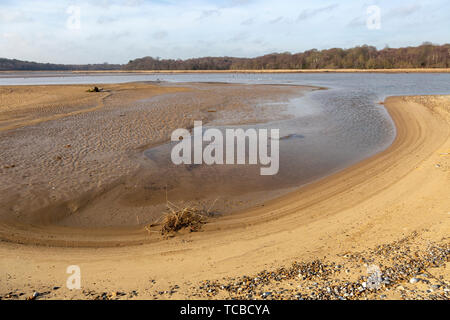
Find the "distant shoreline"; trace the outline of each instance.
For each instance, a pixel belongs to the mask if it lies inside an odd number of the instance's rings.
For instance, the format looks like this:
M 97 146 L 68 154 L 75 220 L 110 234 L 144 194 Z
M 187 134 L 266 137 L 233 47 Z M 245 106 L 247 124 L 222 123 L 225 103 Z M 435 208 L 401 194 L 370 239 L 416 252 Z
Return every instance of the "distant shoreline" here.
M 0 74 L 13 73 L 67 73 L 84 74 L 119 73 L 137 73 L 160 74 L 181 74 L 196 73 L 200 74 L 207 73 L 251 73 L 255 74 L 270 73 L 276 74 L 277 73 L 450 73 L 450 68 L 406 68 L 404 69 L 284 69 L 250 70 L 101 70 L 81 71 L 51 70 L 47 71 L 43 70 L 35 71 L 25 71 L 21 70 L 15 71 L 14 70 L 8 71 L 0 71 Z

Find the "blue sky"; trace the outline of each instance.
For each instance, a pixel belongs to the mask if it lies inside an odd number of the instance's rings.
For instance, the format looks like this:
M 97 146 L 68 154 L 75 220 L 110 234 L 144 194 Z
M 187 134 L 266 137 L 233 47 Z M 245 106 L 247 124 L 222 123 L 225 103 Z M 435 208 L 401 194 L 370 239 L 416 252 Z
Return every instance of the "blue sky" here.
M 132 59 L 145 56 L 168 58 L 185 58 L 205 56 L 227 56 L 252 57 L 273 52 L 299 52 L 313 48 L 350 47 L 367 44 L 382 48 L 386 45 L 393 47 L 416 45 L 426 41 L 442 44 L 450 42 L 450 0 L 361 0 L 303 0 L 200 0 L 190 1 L 162 0 L 50 0 L 46 1 L 26 0 L 0 0 L 0 57 L 56 63 L 125 63 Z M 368 29 L 366 22 L 368 18 L 367 8 L 374 5 L 380 9 L 381 29 Z M 79 8 L 79 29 L 77 23 L 77 8 Z

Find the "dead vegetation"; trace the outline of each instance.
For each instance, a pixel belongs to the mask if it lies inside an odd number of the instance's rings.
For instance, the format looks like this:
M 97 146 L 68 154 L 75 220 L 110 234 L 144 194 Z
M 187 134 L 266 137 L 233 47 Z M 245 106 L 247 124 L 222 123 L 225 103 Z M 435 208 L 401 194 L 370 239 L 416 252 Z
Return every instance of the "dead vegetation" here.
M 86 91 L 90 93 L 97 92 L 95 93 L 102 92 L 103 90 L 102 88 L 98 88 L 96 85 L 94 88 L 91 88 Z
M 187 206 L 180 207 L 167 200 L 167 208 L 168 212 L 164 214 L 160 221 L 147 226 L 145 228 L 149 233 L 156 232 L 151 230 L 153 227 L 160 226 L 160 234 L 163 236 L 168 236 L 173 235 L 179 231 L 183 230 L 187 230 L 190 232 L 196 232 L 200 230 L 203 225 L 207 223 L 209 217 L 211 217 L 211 209 L 217 200 L 207 209 L 189 205 Z
M 191 232 L 195 232 L 199 230 L 202 225 L 206 223 L 206 217 L 205 213 L 195 208 L 191 208 L 187 207 L 179 210 L 171 212 L 165 215 L 162 224 L 161 230 L 161 234 L 164 235 L 170 234 L 178 231 L 182 229 L 187 229 Z

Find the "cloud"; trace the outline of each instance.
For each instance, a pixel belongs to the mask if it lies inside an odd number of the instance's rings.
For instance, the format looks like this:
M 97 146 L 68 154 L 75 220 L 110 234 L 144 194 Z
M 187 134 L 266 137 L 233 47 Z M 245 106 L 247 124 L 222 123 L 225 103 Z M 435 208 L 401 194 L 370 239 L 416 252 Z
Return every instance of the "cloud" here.
M 203 10 L 197 20 L 201 20 L 209 18 L 213 16 L 220 16 L 221 13 L 220 10 L 216 9 L 213 9 L 209 10 Z
M 119 18 L 117 17 L 106 16 L 102 16 L 97 19 L 97 23 L 102 24 L 106 24 L 115 22 L 119 20 Z
M 252 0 L 228 0 L 223 6 L 222 4 L 222 8 L 228 8 L 239 7 L 247 5 L 253 3 L 251 2 L 255 2 Z
M 408 5 L 404 6 L 396 7 L 392 9 L 388 12 L 386 16 L 391 17 L 403 17 L 411 15 L 419 11 L 422 7 L 421 5 L 417 4 L 411 4 L 413 5 Z
M 269 21 L 269 24 L 275 24 L 283 20 L 283 17 L 281 16 L 278 17 Z
M 247 33 L 242 33 L 238 34 L 230 38 L 228 41 L 233 42 L 240 42 L 244 40 L 247 40 L 249 37 Z
M 320 14 L 323 13 L 329 12 L 335 9 L 340 5 L 338 4 L 332 4 L 327 6 L 326 6 L 315 9 L 306 9 L 301 12 L 297 19 L 297 21 L 302 21 L 307 20 Z
M 247 19 L 242 22 L 241 21 L 241 25 L 245 26 L 249 26 L 253 24 L 255 23 L 253 22 L 255 22 L 253 18 L 248 18 L 250 19 Z
M 130 32 L 125 31 L 123 32 L 117 32 L 105 34 L 100 33 L 98 34 L 92 34 L 86 37 L 86 40 L 89 41 L 98 41 L 96 42 L 103 41 L 112 41 L 116 40 L 116 41 L 122 38 L 126 38 L 130 37 Z
M 382 24 L 393 20 L 400 22 L 405 22 L 408 17 L 415 14 L 415 13 L 419 13 L 422 8 L 421 4 L 410 4 L 412 5 L 398 6 L 392 8 L 388 8 L 385 6 L 380 6 L 381 12 L 381 18 Z M 351 20 L 347 25 L 349 27 L 366 27 L 367 14 L 361 14 Z
M 367 20 L 366 16 L 359 15 L 351 20 L 346 26 L 354 28 L 365 27 L 367 23 L 366 19 Z
M 144 0 L 126 0 L 125 3 L 125 5 L 130 6 L 139 6 L 143 4 L 144 2 Z
M 168 37 L 168 33 L 165 31 L 161 31 L 153 33 L 152 37 L 156 40 L 160 40 L 164 39 Z
M 14 11 L 8 10 L 8 12 L 0 12 L 0 23 L 29 23 L 34 21 L 34 19 L 28 15 L 21 11 Z

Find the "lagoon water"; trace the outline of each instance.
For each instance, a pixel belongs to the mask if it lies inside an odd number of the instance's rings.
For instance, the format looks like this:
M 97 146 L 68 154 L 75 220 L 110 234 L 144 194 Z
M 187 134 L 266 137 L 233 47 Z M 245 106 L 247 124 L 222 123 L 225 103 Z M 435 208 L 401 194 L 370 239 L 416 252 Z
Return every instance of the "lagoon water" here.
M 282 139 L 280 139 L 280 172 L 274 176 L 259 176 L 260 166 L 219 166 L 174 166 L 170 160 L 170 152 L 173 145 L 169 143 L 155 147 L 145 152 L 150 164 L 150 174 L 147 178 L 153 190 L 162 190 L 161 186 L 170 186 L 173 196 L 180 195 L 185 199 L 206 200 L 226 195 L 227 199 L 245 199 L 252 205 L 262 202 L 270 198 L 345 168 L 385 149 L 392 143 L 395 137 L 395 126 L 383 106 L 379 103 L 389 96 L 400 95 L 450 94 L 450 74 L 366 74 L 358 73 L 342 74 L 336 73 L 312 74 L 107 74 L 44 73 L 8 73 L 0 74 L 0 85 L 77 84 L 96 84 L 119 83 L 142 81 L 157 81 L 177 83 L 220 82 L 225 83 L 309 85 L 329 88 L 310 92 L 302 97 L 291 100 L 285 107 L 285 112 L 291 115 L 290 119 L 255 125 L 239 126 L 244 129 L 252 128 L 265 129 L 279 128 Z M 159 196 L 154 198 L 157 204 L 165 197 Z M 223 130 L 229 127 L 218 127 Z

